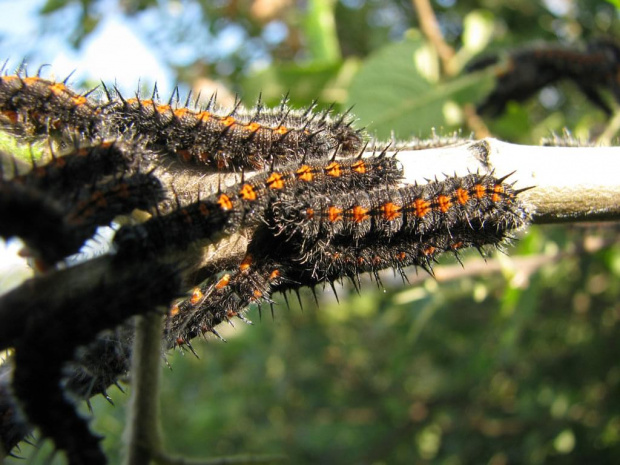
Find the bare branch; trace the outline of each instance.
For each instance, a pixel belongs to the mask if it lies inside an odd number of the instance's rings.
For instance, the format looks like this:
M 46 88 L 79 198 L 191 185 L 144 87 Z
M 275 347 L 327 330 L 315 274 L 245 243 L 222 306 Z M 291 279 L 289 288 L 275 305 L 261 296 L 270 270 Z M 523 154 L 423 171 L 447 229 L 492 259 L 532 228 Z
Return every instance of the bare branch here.
M 133 346 L 132 369 L 132 388 L 129 408 L 127 412 L 126 438 L 128 448 L 125 458 L 126 465 L 150 465 L 153 452 L 160 448 L 162 443 L 159 419 L 159 385 L 161 366 L 161 335 L 163 328 L 163 316 L 154 314 L 136 317 L 136 331 Z

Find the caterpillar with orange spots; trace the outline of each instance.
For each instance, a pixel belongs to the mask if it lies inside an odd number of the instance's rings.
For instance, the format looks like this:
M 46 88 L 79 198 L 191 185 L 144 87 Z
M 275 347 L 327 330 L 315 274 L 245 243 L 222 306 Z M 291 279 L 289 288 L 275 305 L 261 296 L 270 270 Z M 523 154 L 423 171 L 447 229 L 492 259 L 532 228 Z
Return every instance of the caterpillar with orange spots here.
M 266 210 L 274 199 L 286 197 L 305 196 L 310 197 L 321 192 L 331 191 L 339 194 L 352 189 L 368 189 L 381 185 L 394 185 L 402 176 L 402 169 L 396 159 L 383 153 L 366 158 L 359 157 L 342 160 L 327 160 L 321 163 L 299 165 L 295 163 L 282 169 L 258 175 L 218 194 L 182 207 L 166 215 L 154 217 L 145 223 L 122 228 L 118 231 L 114 240 L 119 254 L 160 253 L 166 250 L 183 250 L 196 241 L 211 241 L 219 235 L 231 234 L 244 227 L 254 227 L 263 220 Z
M 349 243 L 344 242 L 324 244 L 316 249 L 312 259 L 305 258 L 303 266 L 289 266 L 284 284 L 277 282 L 272 291 L 281 291 L 290 289 L 290 283 L 311 287 L 324 282 L 333 282 L 347 277 L 358 289 L 360 285 L 360 274 L 371 273 L 377 282 L 380 282 L 379 272 L 391 268 L 406 280 L 405 268 L 413 266 L 421 268 L 431 274 L 433 273 L 433 265 L 441 254 L 452 253 L 458 258 L 460 251 L 469 248 L 477 248 L 484 256 L 484 248 L 489 246 L 497 247 L 510 241 L 510 233 L 513 229 L 494 228 L 487 223 L 484 228 L 459 227 L 449 234 L 443 232 L 421 237 L 400 234 L 387 243 L 364 243 L 358 246 L 353 246 Z M 491 218 L 485 218 L 485 222 Z
M 184 161 L 218 170 L 239 171 L 250 169 L 258 170 L 295 161 L 324 159 L 337 150 L 341 156 L 354 156 L 363 146 L 363 130 L 353 129 L 353 118 L 346 113 L 334 117 L 329 109 L 317 112 L 315 103 L 304 110 L 295 110 L 288 106 L 286 99 L 277 108 L 267 109 L 259 101 L 254 109 L 243 108 L 240 103 L 228 110 L 219 107 L 214 97 L 205 108 L 190 108 L 188 100 L 184 106 L 160 103 L 155 97 L 145 100 L 138 97 L 126 99 L 115 88 L 113 91 L 102 85 L 109 102 L 102 103 L 90 97 L 94 89 L 80 95 L 67 86 L 67 81 L 57 82 L 42 78 L 39 71 L 36 76 L 27 76 L 24 72 L 0 77 L 0 127 L 9 132 L 30 139 L 59 134 L 65 140 L 77 133 L 90 140 L 129 131 L 146 139 L 150 149 L 167 151 Z
M 353 128 L 353 120 L 347 113 L 333 118 L 329 110 L 316 113 L 314 104 L 303 110 L 295 110 L 289 107 L 286 99 L 277 108 L 267 109 L 259 101 L 254 109 L 245 108 L 239 103 L 231 109 L 219 108 L 213 96 L 205 108 L 190 108 L 188 100 L 184 106 L 160 103 L 154 95 L 151 99 L 132 98 L 126 99 L 116 90 L 112 91 L 105 88 L 109 103 L 104 107 L 104 112 L 109 121 L 121 131 L 125 128 L 132 128 L 149 140 L 153 148 L 160 148 L 177 155 L 181 160 L 219 170 L 240 171 L 246 169 L 262 169 L 301 160 L 311 161 L 327 157 L 337 149 L 341 155 L 356 155 L 363 145 L 363 132 Z
M 304 247 L 312 247 L 317 240 L 330 240 L 335 237 L 343 237 L 355 240 L 371 235 L 373 239 L 389 238 L 402 231 L 420 235 L 440 231 L 448 233 L 459 224 L 466 224 L 483 217 L 490 211 L 502 211 L 505 222 L 510 223 L 524 215 L 515 198 L 518 193 L 510 184 L 504 183 L 505 178 L 498 179 L 491 175 L 470 174 L 463 177 L 449 177 L 442 181 L 434 181 L 421 185 L 409 185 L 399 188 L 382 188 L 369 191 L 359 191 L 338 196 L 323 195 L 312 198 L 284 198 L 274 204 L 268 221 L 276 233 L 298 242 Z
M 235 271 L 223 274 L 218 278 L 212 277 L 193 289 L 190 296 L 175 303 L 170 309 L 166 324 L 166 333 L 165 338 L 169 347 L 184 346 L 191 348 L 191 339 L 209 332 L 221 338 L 215 327 L 225 321 L 231 324 L 233 319 L 237 318 L 246 323 L 251 323 L 244 315 L 249 305 L 253 303 L 263 304 L 272 302 L 270 298 L 273 287 L 286 281 L 283 265 L 274 260 L 261 255 L 260 260 L 256 262 L 251 255 L 247 255 Z
M 114 140 L 105 141 L 92 145 L 84 145 L 76 142 L 74 148 L 67 152 L 49 157 L 43 161 L 32 160 L 32 166 L 30 170 L 24 173 L 20 173 L 14 168 L 13 173 L 3 173 L 1 177 L 6 178 L 10 177 L 11 182 L 28 186 L 45 192 L 52 197 L 68 201 L 75 196 L 75 192 L 85 186 L 92 185 L 106 177 L 118 173 L 127 173 L 135 171 L 138 167 L 143 150 L 141 144 L 132 141 L 128 142 Z
M 190 339 L 209 332 L 219 336 L 215 328 L 219 323 L 237 318 L 247 322 L 244 313 L 250 304 L 272 304 L 271 296 L 276 292 L 297 291 L 303 287 L 311 287 L 348 278 L 359 289 L 361 273 L 372 273 L 380 283 L 379 271 L 393 269 L 406 278 L 404 269 L 411 266 L 421 267 L 431 274 L 434 261 L 440 255 L 447 252 L 457 255 L 463 249 L 475 247 L 482 253 L 485 246 L 499 247 L 511 239 L 511 233 L 525 225 L 527 218 L 521 211 L 512 221 L 505 221 L 505 212 L 498 208 L 481 213 L 476 220 L 457 222 L 450 231 L 444 229 L 428 234 L 412 234 L 403 230 L 387 241 L 363 240 L 358 243 L 348 240 L 319 241 L 310 251 L 301 250 L 295 243 L 276 235 L 267 227 L 262 227 L 254 234 L 246 256 L 235 270 L 204 282 L 192 290 L 191 296 L 178 302 L 172 306 L 167 319 L 167 340 L 170 347 L 177 345 L 191 347 Z
M 101 130 L 103 120 L 100 105 L 89 97 L 94 90 L 81 94 L 75 92 L 66 85 L 67 80 L 61 82 L 57 82 L 41 78 L 40 72 L 35 76 L 30 77 L 26 75 L 19 74 L 0 76 L 0 127 L 8 132 L 30 139 L 34 139 L 58 133 L 63 137 L 69 137 L 76 133 L 91 137 L 95 137 Z M 0 71 L 4 72 L 5 64 Z

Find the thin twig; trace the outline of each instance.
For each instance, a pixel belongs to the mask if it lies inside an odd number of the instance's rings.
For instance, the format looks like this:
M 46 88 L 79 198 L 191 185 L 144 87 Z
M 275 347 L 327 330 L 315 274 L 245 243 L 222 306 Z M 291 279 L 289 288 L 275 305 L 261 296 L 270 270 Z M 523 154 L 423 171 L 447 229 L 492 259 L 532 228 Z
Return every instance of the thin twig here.
M 612 145 L 611 143 L 614 136 L 616 136 L 620 130 L 620 111 L 616 111 L 616 112 L 612 119 L 608 123 L 605 129 L 602 134 L 598 138 L 598 143 L 602 145 Z
M 444 39 L 434 12 L 430 4 L 429 0 L 412 0 L 414 8 L 417 10 L 422 31 L 427 38 L 434 46 L 441 61 L 443 71 L 446 75 L 451 76 L 455 73 L 452 64 L 452 60 L 455 54 L 454 49 L 447 44 Z
M 163 325 L 163 315 L 150 314 L 136 318 L 136 332 L 133 346 L 132 367 L 132 388 L 129 408 L 127 414 L 126 440 L 128 447 L 124 464 L 129 465 L 150 465 L 152 454 L 156 453 L 161 443 L 161 436 L 159 420 L 159 382 L 161 367 L 161 336 Z
M 481 139 L 492 136 L 488 128 L 482 118 L 478 114 L 474 105 L 472 104 L 467 104 L 463 106 L 463 111 L 465 123 L 469 129 L 473 131 L 475 139 Z

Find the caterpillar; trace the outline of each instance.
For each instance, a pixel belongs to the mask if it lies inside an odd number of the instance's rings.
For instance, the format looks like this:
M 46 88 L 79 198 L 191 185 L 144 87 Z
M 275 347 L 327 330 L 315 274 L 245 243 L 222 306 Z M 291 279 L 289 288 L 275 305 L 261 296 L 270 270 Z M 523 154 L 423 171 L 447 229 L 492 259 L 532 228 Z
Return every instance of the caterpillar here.
M 63 365 L 74 357 L 77 347 L 89 343 L 103 330 L 113 328 L 132 316 L 156 311 L 158 307 L 165 306 L 180 293 L 181 282 L 178 264 L 163 264 L 156 261 L 140 261 L 119 266 L 108 255 L 93 261 L 30 280 L 0 298 L 0 308 L 12 310 L 19 307 L 23 331 L 15 335 L 2 334 L 2 349 L 14 347 L 14 364 L 12 388 L 29 420 L 40 428 L 43 435 L 52 439 L 57 448 L 66 451 L 70 464 L 103 464 L 108 463 L 99 445 L 100 438 L 91 434 L 86 421 L 78 415 L 72 403 L 65 397 L 61 383 Z M 57 288 L 59 276 L 69 289 Z
M 612 109 L 600 93 L 601 88 L 610 90 L 617 103 L 620 103 L 620 83 L 617 72 L 620 68 L 620 47 L 612 39 L 598 38 L 587 43 L 585 49 L 580 50 L 551 44 L 514 50 L 503 61 L 499 55 L 477 58 L 466 67 L 467 72 L 472 72 L 497 64 L 497 80 L 495 88 L 477 108 L 479 113 L 497 117 L 504 112 L 509 101 L 525 101 L 545 86 L 564 79 L 574 82 L 590 102 L 600 109 L 609 117 L 612 113 Z
M 243 108 L 239 102 L 231 109 L 219 108 L 214 96 L 204 109 L 190 108 L 189 100 L 183 105 L 163 104 L 156 99 L 155 92 L 151 99 L 130 98 L 126 100 L 116 89 L 112 91 L 105 88 L 109 102 L 105 108 L 104 113 L 108 120 L 121 131 L 125 128 L 134 128 L 154 145 L 177 155 L 181 160 L 221 170 L 263 169 L 270 166 L 305 160 L 309 161 L 324 158 L 337 149 L 344 155 L 356 154 L 363 145 L 362 132 L 352 128 L 352 121 L 346 113 L 334 119 L 330 115 L 330 111 L 315 113 L 316 103 L 303 110 L 294 110 L 288 106 L 286 98 L 276 109 L 265 109 L 260 100 L 254 109 Z
M 95 88 L 84 94 L 77 94 L 66 85 L 67 81 L 57 82 L 41 78 L 39 73 L 32 77 L 20 74 L 0 76 L 0 127 L 13 133 L 28 138 L 45 137 L 56 131 L 66 138 L 76 133 L 91 139 L 135 131 L 147 140 L 151 149 L 168 151 L 184 161 L 220 170 L 264 169 L 273 164 L 280 165 L 294 161 L 322 159 L 337 149 L 344 156 L 357 154 L 363 145 L 363 132 L 352 127 L 353 121 L 346 113 L 336 117 L 331 117 L 331 110 L 316 112 L 316 103 L 303 110 L 293 110 L 284 99 L 278 108 L 266 109 L 259 100 L 254 109 L 243 108 L 239 102 L 230 110 L 219 108 L 214 96 L 204 109 L 190 108 L 189 97 L 185 105 L 179 105 L 177 92 L 177 104 L 158 102 L 154 94 L 151 99 L 131 98 L 125 99 L 117 89 L 112 90 L 102 85 L 108 100 L 104 104 L 90 98 Z
M 136 171 L 144 153 L 143 145 L 137 141 L 104 140 L 99 143 L 91 144 L 86 144 L 75 141 L 74 147 L 70 150 L 58 155 L 52 154 L 51 158 L 41 161 L 32 160 L 32 167 L 28 172 L 22 173 L 14 172 L 10 178 L 10 182 L 29 186 L 44 192 L 57 199 L 69 199 L 75 195 L 75 191 L 89 185 L 93 185 L 104 177 L 118 173 L 128 173 Z M 6 172 L 3 177 L 8 180 L 9 176 Z
M 31 139 L 41 138 L 49 135 L 54 132 L 58 132 L 63 136 L 69 137 L 76 133 L 94 137 L 100 130 L 102 124 L 101 109 L 100 105 L 91 99 L 90 95 L 95 89 L 89 91 L 83 94 L 79 94 L 70 89 L 66 84 L 67 80 L 58 82 L 40 78 L 40 69 L 36 76 L 30 76 L 18 74 L 0 76 L 0 127 L 6 131 Z M 4 72 L 5 63 L 0 72 Z
M 470 223 L 484 216 L 488 211 L 496 209 L 504 212 L 506 222 L 512 222 L 514 217 L 522 217 L 521 207 L 514 201 L 517 194 L 510 185 L 504 183 L 505 178 L 498 179 L 490 175 L 470 174 L 464 177 L 449 177 L 442 181 L 434 181 L 421 185 L 408 185 L 404 187 L 349 193 L 339 196 L 326 195 L 313 198 L 285 198 L 275 203 L 269 222 L 277 233 L 304 244 L 312 244 L 322 238 L 326 240 L 339 236 L 356 240 L 369 235 L 388 239 L 403 230 L 411 234 L 427 234 L 437 230 L 450 231 L 459 224 Z

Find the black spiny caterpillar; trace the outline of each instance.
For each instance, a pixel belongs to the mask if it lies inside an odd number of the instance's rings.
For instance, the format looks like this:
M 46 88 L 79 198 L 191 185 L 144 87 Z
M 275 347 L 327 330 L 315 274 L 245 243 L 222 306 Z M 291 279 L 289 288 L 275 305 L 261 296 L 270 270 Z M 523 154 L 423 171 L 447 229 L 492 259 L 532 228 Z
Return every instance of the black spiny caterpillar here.
M 476 59 L 467 66 L 468 73 L 496 65 L 497 82 L 494 89 L 478 107 L 478 112 L 496 117 L 504 113 L 507 103 L 512 100 L 520 102 L 527 100 L 544 87 L 562 80 L 572 81 L 587 98 L 590 102 L 602 110 L 608 117 L 613 113 L 612 109 L 600 93 L 603 89 L 610 91 L 616 103 L 620 103 L 620 47 L 614 40 L 601 38 L 589 41 L 583 49 L 552 44 L 533 46 L 517 49 L 509 53 L 503 59 L 501 54 L 486 56 Z

